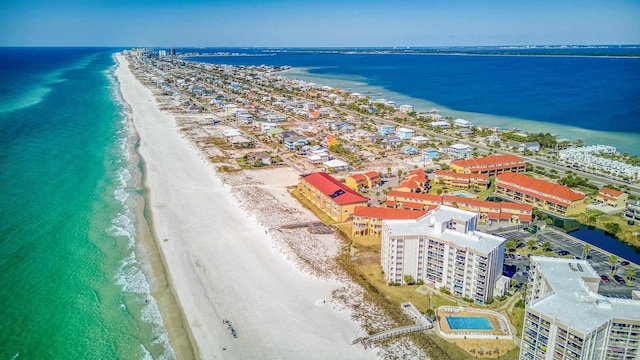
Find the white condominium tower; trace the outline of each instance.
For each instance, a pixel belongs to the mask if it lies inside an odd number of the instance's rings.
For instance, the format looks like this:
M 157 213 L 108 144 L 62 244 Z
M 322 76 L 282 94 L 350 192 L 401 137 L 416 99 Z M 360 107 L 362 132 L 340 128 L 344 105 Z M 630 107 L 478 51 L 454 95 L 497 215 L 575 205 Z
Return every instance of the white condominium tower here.
M 493 297 L 493 291 L 496 280 L 501 277 L 505 244 L 504 238 L 484 233 L 476 230 L 479 214 L 446 206 L 441 206 L 417 219 L 411 220 L 385 220 L 383 225 L 381 259 L 382 267 L 388 283 L 403 283 L 406 274 L 416 281 L 422 280 L 426 283 L 431 283 L 438 287 L 444 286 L 454 295 L 471 299 L 481 304 Z
M 575 360 L 640 359 L 640 302 L 637 291 L 633 293 L 633 299 L 610 298 L 597 293 L 600 277 L 587 261 L 532 256 L 531 265 L 521 347 L 520 359 L 570 359 Z

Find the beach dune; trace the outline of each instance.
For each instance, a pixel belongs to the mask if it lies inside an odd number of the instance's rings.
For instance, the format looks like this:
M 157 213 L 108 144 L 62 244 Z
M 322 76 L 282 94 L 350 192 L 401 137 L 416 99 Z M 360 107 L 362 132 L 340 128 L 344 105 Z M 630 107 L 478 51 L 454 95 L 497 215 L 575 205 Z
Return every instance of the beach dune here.
M 229 186 L 223 183 L 213 168 L 177 129 L 174 116 L 159 110 L 150 90 L 144 87 L 131 73 L 126 59 L 118 54 L 117 75 L 124 100 L 130 105 L 134 126 L 140 137 L 139 152 L 144 161 L 145 183 L 149 190 L 149 205 L 153 232 L 166 264 L 168 275 L 191 332 L 193 343 L 200 358 L 259 359 L 366 359 L 377 357 L 375 350 L 365 350 L 359 345 L 351 346 L 351 341 L 364 334 L 358 324 L 352 320 L 349 311 L 330 302 L 332 291 L 342 285 L 336 281 L 320 279 L 303 271 L 275 246 L 265 227 L 240 207 Z

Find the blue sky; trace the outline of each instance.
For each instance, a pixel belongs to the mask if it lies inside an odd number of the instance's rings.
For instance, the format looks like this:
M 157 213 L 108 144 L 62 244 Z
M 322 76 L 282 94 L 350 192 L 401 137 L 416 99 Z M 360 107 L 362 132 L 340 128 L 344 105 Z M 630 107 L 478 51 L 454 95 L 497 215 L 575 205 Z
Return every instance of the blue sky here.
M 524 1 L 506 0 L 479 1 L 445 0 L 398 1 L 382 0 L 323 1 L 193 0 L 182 1 L 112 0 L 0 0 L 0 46 L 143 46 L 166 47 L 209 46 L 336 46 L 434 46 L 558 44 L 640 44 L 640 1 L 592 0 L 577 1 L 559 0 Z

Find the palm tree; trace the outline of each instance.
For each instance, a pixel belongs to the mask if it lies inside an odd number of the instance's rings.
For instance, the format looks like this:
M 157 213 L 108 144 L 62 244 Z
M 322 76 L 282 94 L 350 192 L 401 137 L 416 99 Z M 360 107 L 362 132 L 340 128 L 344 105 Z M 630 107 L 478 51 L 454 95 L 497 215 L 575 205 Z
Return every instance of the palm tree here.
M 526 243 L 526 244 L 529 249 L 534 249 L 532 248 L 536 246 L 536 241 L 533 239 L 529 239 Z
M 627 269 L 626 273 L 628 282 L 631 283 L 634 279 L 636 274 L 634 270 L 632 269 Z
M 591 245 L 587 244 L 586 243 L 583 247 L 582 256 L 583 259 L 587 259 L 586 258 L 592 249 Z
M 545 251 L 549 251 L 550 247 L 551 249 L 551 243 L 549 241 L 545 241 L 547 242 L 544 242 L 543 247 Z
M 615 265 L 618 259 L 617 256 L 613 255 L 610 255 L 608 259 L 608 260 L 611 265 L 611 272 L 614 273 L 615 271 Z

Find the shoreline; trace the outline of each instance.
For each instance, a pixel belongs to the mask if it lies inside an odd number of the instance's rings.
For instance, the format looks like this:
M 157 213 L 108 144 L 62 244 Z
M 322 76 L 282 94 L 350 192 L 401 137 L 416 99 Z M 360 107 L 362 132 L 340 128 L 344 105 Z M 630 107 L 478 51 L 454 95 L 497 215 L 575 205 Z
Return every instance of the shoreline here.
M 194 345 L 193 336 L 184 319 L 183 310 L 175 295 L 175 290 L 168 278 L 167 264 L 157 242 L 157 239 L 153 232 L 152 216 L 148 208 L 149 202 L 149 189 L 146 183 L 145 165 L 144 159 L 139 152 L 140 137 L 133 122 L 131 106 L 124 97 L 121 91 L 121 85 L 118 78 L 118 88 L 119 96 L 125 110 L 126 122 L 129 134 L 127 141 L 127 146 L 133 167 L 137 170 L 134 176 L 140 190 L 139 197 L 136 206 L 136 219 L 137 219 L 135 252 L 142 255 L 144 263 L 143 271 L 148 279 L 151 287 L 151 295 L 155 300 L 162 316 L 164 328 L 170 345 L 177 359 L 199 359 L 197 349 Z M 114 56 L 116 63 L 116 68 L 122 66 Z
M 368 309 L 359 288 L 331 265 L 340 250 L 339 240 L 333 235 L 324 236 L 311 235 L 304 229 L 285 230 L 278 227 L 288 223 L 307 221 L 313 216 L 288 194 L 286 187 L 296 184 L 298 175 L 291 169 L 275 169 L 270 174 L 245 172 L 238 175 L 217 173 L 194 139 L 182 132 L 175 116 L 161 110 L 150 89 L 145 86 L 123 65 L 129 62 L 117 55 L 121 70 L 118 74 L 124 98 L 131 104 L 134 124 L 140 137 L 139 153 L 144 160 L 149 202 L 147 207 L 158 247 L 166 264 L 168 280 L 183 311 L 185 322 L 192 335 L 193 346 L 201 358 L 252 358 L 271 357 L 308 358 L 337 358 L 372 359 L 385 352 L 382 348 L 375 352 L 351 345 L 352 340 L 363 334 L 362 319 L 354 320 L 350 306 L 356 304 Z M 388 319 L 377 315 L 378 326 L 389 326 Z M 414 350 L 405 340 L 400 339 L 394 345 Z M 237 331 L 239 337 L 230 336 Z M 379 311 L 372 306 L 369 311 Z M 225 320 L 234 322 L 232 327 Z

